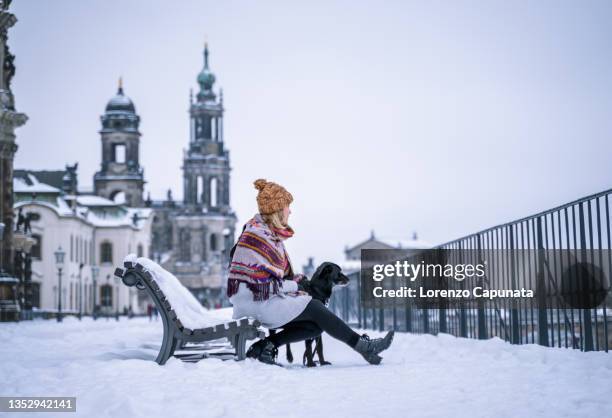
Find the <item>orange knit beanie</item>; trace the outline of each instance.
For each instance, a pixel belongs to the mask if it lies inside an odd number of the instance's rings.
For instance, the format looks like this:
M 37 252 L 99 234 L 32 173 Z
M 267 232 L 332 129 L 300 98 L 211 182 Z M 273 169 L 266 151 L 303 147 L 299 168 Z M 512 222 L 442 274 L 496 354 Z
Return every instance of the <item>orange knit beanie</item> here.
M 283 187 L 273 182 L 269 182 L 264 179 L 257 179 L 254 183 L 255 188 L 259 191 L 257 197 L 258 209 L 261 214 L 270 214 L 281 210 L 293 201 L 293 196 Z

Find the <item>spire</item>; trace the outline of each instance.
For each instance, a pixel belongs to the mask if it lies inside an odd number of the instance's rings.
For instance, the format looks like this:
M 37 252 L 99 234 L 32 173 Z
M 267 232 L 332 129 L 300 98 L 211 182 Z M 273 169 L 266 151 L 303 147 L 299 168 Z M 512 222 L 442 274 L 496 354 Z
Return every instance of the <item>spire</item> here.
M 200 85 L 200 91 L 197 96 L 198 101 L 206 101 L 215 99 L 215 95 L 213 92 L 213 86 L 215 81 L 215 77 L 209 68 L 208 56 L 209 54 L 207 41 L 204 46 L 204 66 L 200 72 L 197 77 L 198 84 Z
M 117 94 L 123 95 L 123 86 L 122 77 L 120 76 L 118 80 L 118 90 Z
M 208 46 L 207 42 L 205 42 L 204 49 L 204 68 L 207 69 L 209 68 L 208 61 L 208 57 L 209 53 L 208 50 Z

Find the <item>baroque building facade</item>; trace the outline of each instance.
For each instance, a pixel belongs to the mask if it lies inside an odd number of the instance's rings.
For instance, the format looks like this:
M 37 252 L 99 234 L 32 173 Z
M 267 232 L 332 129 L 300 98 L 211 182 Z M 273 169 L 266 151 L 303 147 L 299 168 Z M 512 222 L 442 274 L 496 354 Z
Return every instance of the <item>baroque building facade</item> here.
M 140 163 L 140 119 L 133 101 L 125 94 L 121 79 L 115 95 L 108 101 L 100 120 L 101 164 L 93 179 L 93 191 L 78 188 L 77 164 L 67 165 L 64 170 L 36 171 L 25 169 L 16 171 L 16 176 L 7 187 L 14 199 L 8 211 L 12 215 L 19 210 L 31 224 L 31 232 L 36 240 L 32 258 L 32 275 L 35 309 L 54 311 L 61 296 L 63 310 L 107 314 L 129 310 L 136 313 L 145 311 L 149 302 L 143 292 L 137 292 L 114 281 L 113 268 L 122 264 L 123 259 L 129 252 L 154 259 L 175 276 L 206 306 L 212 307 L 225 305 L 225 277 L 230 248 L 233 244 L 236 216 L 230 205 L 230 163 L 228 150 L 224 147 L 223 124 L 224 109 L 222 91 L 218 96 L 214 89 L 215 77 L 209 66 L 209 50 L 205 45 L 203 67 L 196 78 L 200 89 L 195 97 L 191 93 L 189 111 L 190 135 L 182 166 L 183 201 L 175 201 L 170 190 L 164 200 L 143 199 L 144 171 Z M 60 245 L 69 255 L 63 285 L 58 289 L 53 253 Z M 98 277 L 92 277 L 95 269 Z
M 143 169 L 139 165 L 139 117 L 130 98 L 125 95 L 120 81 L 117 94 L 110 99 L 101 118 L 100 140 L 102 145 L 101 168 L 94 176 L 94 193 L 79 188 L 77 174 L 78 164 L 69 165 L 63 170 L 15 170 L 12 181 L 14 200 L 13 209 L 20 214 L 20 218 L 26 220 L 35 243 L 31 250 L 32 305 L 35 311 L 54 312 L 61 306 L 63 312 L 88 314 L 145 313 L 148 302 L 141 291 L 124 286 L 114 275 L 114 269 L 122 264 L 124 256 L 131 253 L 147 257 L 150 246 L 153 209 L 144 207 L 142 188 L 144 183 Z M 61 285 L 59 280 L 54 254 L 61 247 L 66 253 Z
M 215 76 L 209 67 L 209 52 L 207 44 L 204 49 L 204 65 L 197 77 L 199 90 L 195 98 L 190 94 L 190 139 L 183 157 L 183 202 L 174 201 L 171 190 L 164 201 L 152 201 L 149 197 L 144 204 L 154 209 L 151 249 L 153 256 L 166 269 L 175 275 L 207 307 L 221 306 L 224 302 L 224 280 L 230 249 L 234 242 L 236 216 L 230 205 L 230 161 L 229 152 L 224 145 L 223 126 L 224 108 L 222 91 L 217 95 L 214 90 Z

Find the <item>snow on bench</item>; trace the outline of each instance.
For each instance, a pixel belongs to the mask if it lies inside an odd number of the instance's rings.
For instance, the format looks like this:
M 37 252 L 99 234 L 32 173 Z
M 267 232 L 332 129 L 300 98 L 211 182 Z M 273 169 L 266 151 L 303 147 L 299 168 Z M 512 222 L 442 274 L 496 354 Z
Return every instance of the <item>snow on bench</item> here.
M 245 356 L 245 346 L 247 340 L 263 336 L 263 332 L 258 329 L 259 325 L 257 321 L 246 318 L 235 321 L 228 321 L 222 322 L 201 305 L 189 290 L 181 284 L 179 280 L 152 260 L 143 257 L 137 258 L 135 254 L 130 254 L 124 258 L 124 268 L 117 268 L 114 273 L 128 286 L 134 286 L 141 290 L 145 290 L 154 302 L 162 318 L 164 333 L 161 348 L 155 362 L 162 365 L 173 355 L 184 360 L 191 361 L 203 358 L 207 354 L 199 355 L 198 359 L 194 355 L 174 354 L 177 349 L 185 349 L 187 343 L 200 343 L 227 338 L 235 350 L 234 356 L 235 360 L 243 360 Z

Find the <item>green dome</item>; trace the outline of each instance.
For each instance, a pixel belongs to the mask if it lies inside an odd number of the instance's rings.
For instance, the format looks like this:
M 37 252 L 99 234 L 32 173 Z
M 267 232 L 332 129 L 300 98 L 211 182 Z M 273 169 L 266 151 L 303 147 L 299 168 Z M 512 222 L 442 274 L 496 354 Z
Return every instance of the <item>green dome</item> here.
M 204 68 L 198 75 L 197 80 L 202 90 L 211 90 L 213 85 L 215 81 L 215 77 L 213 73 L 207 68 Z

